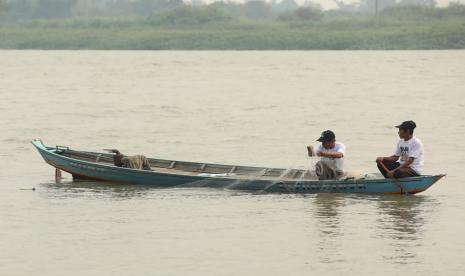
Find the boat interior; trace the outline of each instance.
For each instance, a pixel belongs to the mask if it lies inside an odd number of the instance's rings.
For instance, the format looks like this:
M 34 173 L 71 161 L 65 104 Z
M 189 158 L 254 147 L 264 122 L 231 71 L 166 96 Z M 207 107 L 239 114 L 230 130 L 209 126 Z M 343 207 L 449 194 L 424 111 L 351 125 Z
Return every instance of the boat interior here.
M 313 171 L 300 169 L 292 169 L 272 168 L 245 166 L 229 165 L 181 161 L 161 159 L 148 158 L 152 170 L 165 173 L 196 176 L 200 175 L 209 176 L 221 175 L 222 176 L 233 176 L 236 178 L 260 178 L 267 179 L 271 178 L 300 179 L 315 179 L 316 177 Z M 62 147 L 56 146 L 56 153 L 71 158 L 105 165 L 114 166 L 113 159 L 113 154 L 72 150 L 67 147 Z

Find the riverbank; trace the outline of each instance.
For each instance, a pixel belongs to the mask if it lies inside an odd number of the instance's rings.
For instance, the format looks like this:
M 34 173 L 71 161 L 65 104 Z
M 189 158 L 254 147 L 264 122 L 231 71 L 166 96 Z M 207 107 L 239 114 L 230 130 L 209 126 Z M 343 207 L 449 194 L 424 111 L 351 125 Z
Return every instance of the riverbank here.
M 423 21 L 382 20 L 377 27 L 372 17 L 359 20 L 352 19 L 317 22 L 226 22 L 192 26 L 188 25 L 152 25 L 136 20 L 97 19 L 85 22 L 84 20 L 66 20 L 40 21 L 19 25 L 0 26 L 0 49 L 90 49 L 113 50 L 413 50 L 436 49 L 465 49 L 465 19 L 458 18 Z

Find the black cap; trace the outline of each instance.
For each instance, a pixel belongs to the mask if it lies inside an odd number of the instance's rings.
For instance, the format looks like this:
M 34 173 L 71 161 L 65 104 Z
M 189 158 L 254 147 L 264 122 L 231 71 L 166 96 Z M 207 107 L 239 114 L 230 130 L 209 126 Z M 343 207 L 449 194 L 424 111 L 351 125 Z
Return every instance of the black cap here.
M 402 123 L 402 124 L 396 126 L 396 128 L 405 129 L 407 129 L 412 130 L 416 128 L 416 125 L 414 121 L 405 121 L 403 122 Z
M 320 142 L 327 142 L 331 141 L 335 139 L 335 135 L 333 131 L 329 130 L 325 130 L 327 131 L 322 132 L 320 138 L 316 140 Z

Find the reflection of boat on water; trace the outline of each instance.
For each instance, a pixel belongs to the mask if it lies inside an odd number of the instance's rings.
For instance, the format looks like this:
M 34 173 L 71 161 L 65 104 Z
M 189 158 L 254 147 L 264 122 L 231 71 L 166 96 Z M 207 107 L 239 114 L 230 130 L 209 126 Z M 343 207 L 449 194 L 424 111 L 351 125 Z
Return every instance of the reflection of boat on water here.
M 430 219 L 436 210 L 439 202 L 436 198 L 424 196 L 410 197 L 392 197 L 386 196 L 377 201 L 377 208 L 378 212 L 376 238 L 381 240 L 388 241 L 384 250 L 380 252 L 382 257 L 385 262 L 404 265 L 417 263 L 421 261 L 421 256 L 418 249 L 429 241 L 424 235 L 425 229 L 429 229 L 429 225 L 434 224 Z
M 380 219 L 377 221 L 381 224 L 380 228 L 384 229 L 386 233 L 390 233 L 397 239 L 409 239 L 413 240 L 418 238 L 417 232 L 419 227 L 423 223 L 423 219 L 434 209 L 436 202 L 433 198 L 427 198 L 420 196 L 412 198 L 392 197 L 381 198 L 377 203 L 380 214 Z
M 372 244 L 367 242 L 360 242 L 369 239 L 376 240 L 376 251 L 368 254 L 377 254 L 385 262 L 396 264 L 407 264 L 418 263 L 421 259 L 418 248 L 429 242 L 424 233 L 433 223 L 430 219 L 438 209 L 437 207 L 440 202 L 437 198 L 425 196 L 403 197 L 388 195 L 365 195 L 319 194 L 309 200 L 308 209 L 312 215 L 311 222 L 317 222 L 315 226 L 317 237 L 316 239 L 319 251 L 317 256 L 321 262 L 330 263 L 344 263 L 350 261 L 353 256 L 362 256 L 367 250 L 366 246 Z M 351 248 L 350 252 L 345 252 L 346 248 Z
M 244 190 L 274 192 L 311 193 L 369 193 L 398 194 L 407 193 L 412 194 L 424 191 L 445 175 L 441 175 L 412 177 L 399 180 L 387 179 L 381 179 L 349 178 L 341 180 L 329 180 L 321 181 L 313 179 L 308 170 L 256 167 L 201 163 L 148 158 L 152 171 L 140 170 L 113 166 L 113 154 L 73 150 L 68 147 L 48 147 L 40 140 L 33 140 L 33 144 L 47 163 L 56 168 L 72 174 L 74 179 L 87 179 L 104 181 L 169 187 L 199 183 L 206 187 L 222 188 L 226 187 Z

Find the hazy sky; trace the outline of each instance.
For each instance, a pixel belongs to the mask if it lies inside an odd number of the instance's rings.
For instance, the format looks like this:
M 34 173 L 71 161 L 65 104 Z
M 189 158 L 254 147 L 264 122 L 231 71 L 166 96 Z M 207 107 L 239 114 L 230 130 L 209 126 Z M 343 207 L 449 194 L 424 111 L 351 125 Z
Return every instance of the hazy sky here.
M 312 2 L 318 3 L 325 9 L 330 9 L 337 8 L 337 6 L 333 0 L 309 0 Z M 438 6 L 446 6 L 451 2 L 459 2 L 465 4 L 465 0 L 452 1 L 450 0 L 435 0 L 438 4 Z M 357 0 L 345 0 L 341 2 L 348 3 L 353 3 L 360 2 Z M 305 0 L 295 0 L 298 4 L 302 4 L 305 3 Z M 215 0 L 204 0 L 204 2 L 209 3 L 215 2 Z M 234 2 L 246 2 L 246 0 L 237 0 Z
M 319 3 L 323 8 L 328 9 L 336 8 L 337 6 L 334 1 L 330 0 L 311 0 L 312 2 Z M 465 0 L 456 1 L 444 0 L 436 0 L 436 1 L 438 4 L 438 6 L 446 6 L 451 2 L 459 2 L 465 4 Z M 360 1 L 354 0 L 345 0 L 341 2 L 348 3 L 355 3 Z M 305 0 L 295 0 L 296 2 L 300 4 L 305 2 Z

